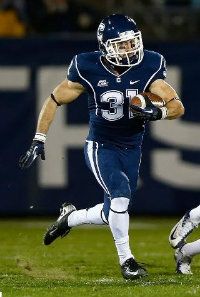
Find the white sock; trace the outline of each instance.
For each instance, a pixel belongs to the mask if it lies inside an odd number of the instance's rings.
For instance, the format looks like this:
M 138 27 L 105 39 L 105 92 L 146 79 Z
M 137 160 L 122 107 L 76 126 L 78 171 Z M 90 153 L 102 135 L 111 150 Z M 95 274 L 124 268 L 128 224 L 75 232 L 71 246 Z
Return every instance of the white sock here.
M 130 258 L 134 258 L 131 252 L 129 244 L 129 238 L 128 234 L 129 226 L 129 215 L 127 211 L 128 206 L 129 202 L 129 199 L 122 197 L 118 198 L 115 198 L 111 200 L 111 204 L 109 214 L 109 224 L 112 234 L 114 238 L 117 251 L 119 258 L 120 265 L 122 265 L 126 260 Z
M 91 208 L 87 209 L 83 209 L 75 211 L 74 211 L 69 215 L 68 219 L 68 223 L 69 227 L 72 227 L 84 224 L 94 224 L 101 225 L 105 224 L 106 220 L 104 216 L 102 221 L 102 214 L 103 202 L 102 204 L 98 204 L 95 206 Z
M 193 222 L 199 224 L 200 222 L 200 205 L 197 207 L 192 209 L 189 214 L 192 221 Z
M 200 239 L 195 241 L 194 242 L 188 243 L 183 246 L 182 251 L 184 255 L 189 256 L 191 257 L 196 255 L 199 254 L 200 254 Z

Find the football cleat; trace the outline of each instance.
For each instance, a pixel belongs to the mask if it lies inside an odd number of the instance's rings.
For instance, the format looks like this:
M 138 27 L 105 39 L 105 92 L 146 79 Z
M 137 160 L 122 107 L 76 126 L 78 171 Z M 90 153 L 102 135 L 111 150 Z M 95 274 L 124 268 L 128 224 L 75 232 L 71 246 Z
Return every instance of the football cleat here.
M 56 239 L 59 237 L 63 238 L 65 236 L 70 232 L 71 227 L 68 226 L 68 218 L 71 213 L 76 210 L 76 207 L 73 205 L 69 203 L 64 203 L 61 208 L 60 211 L 60 215 L 55 223 L 50 226 L 47 230 L 47 232 L 45 233 L 43 241 L 45 245 L 49 245 L 50 244 Z
M 141 277 L 147 276 L 148 274 L 145 268 L 138 264 L 133 258 L 128 258 L 121 266 L 121 272 L 124 278 L 128 280 L 134 280 Z
M 175 248 L 181 247 L 185 242 L 186 237 L 193 231 L 193 229 L 198 227 L 198 225 L 191 221 L 190 216 L 188 211 L 181 219 L 172 229 L 169 236 L 169 242 L 172 247 Z
M 182 247 L 177 249 L 174 256 L 176 263 L 176 272 L 179 274 L 192 274 L 191 268 L 190 266 L 192 258 L 189 256 L 184 255 L 182 249 L 184 245 Z

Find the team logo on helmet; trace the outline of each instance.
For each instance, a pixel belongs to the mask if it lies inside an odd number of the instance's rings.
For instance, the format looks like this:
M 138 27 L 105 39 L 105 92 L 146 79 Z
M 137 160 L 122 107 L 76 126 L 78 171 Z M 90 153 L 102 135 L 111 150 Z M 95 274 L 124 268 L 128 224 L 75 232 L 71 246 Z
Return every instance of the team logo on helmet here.
M 105 24 L 101 22 L 98 28 L 98 31 L 103 31 L 105 28 Z

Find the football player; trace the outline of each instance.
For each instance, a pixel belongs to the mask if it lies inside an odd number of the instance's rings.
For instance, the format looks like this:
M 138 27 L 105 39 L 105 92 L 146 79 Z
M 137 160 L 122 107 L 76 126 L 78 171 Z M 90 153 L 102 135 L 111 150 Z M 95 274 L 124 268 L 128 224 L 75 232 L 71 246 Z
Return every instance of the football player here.
M 176 272 L 180 274 L 192 274 L 191 267 L 190 265 L 192 260 L 193 256 L 200 254 L 200 240 L 197 240 L 193 242 L 189 243 L 186 242 L 186 239 L 191 232 L 196 228 L 197 228 L 200 222 L 200 206 L 199 206 L 195 208 L 194 208 L 187 212 L 186 213 L 181 219 L 172 229 L 169 236 L 169 242 L 172 247 L 176 249 L 174 257 L 176 262 Z
M 44 147 L 47 133 L 52 122 L 58 106 L 69 103 L 77 99 L 84 92 L 88 93 L 89 121 L 89 131 L 85 145 L 85 158 L 87 165 L 104 191 L 104 202 L 88 209 L 76 210 L 75 206 L 67 202 L 62 206 L 60 215 L 55 223 L 50 226 L 44 237 L 44 245 L 51 244 L 57 237 L 63 237 L 68 234 L 71 228 L 83 224 L 108 224 L 114 239 L 122 274 L 125 279 L 134 279 L 147 275 L 146 269 L 138 264 L 129 246 L 129 217 L 128 208 L 130 200 L 135 194 L 141 157 L 142 142 L 146 123 L 152 121 L 177 118 L 183 115 L 184 108 L 175 90 L 164 80 L 166 76 L 166 65 L 164 57 L 158 53 L 143 49 L 142 36 L 134 20 L 127 16 L 114 14 L 102 19 L 97 31 L 97 37 L 99 45 L 99 51 L 83 53 L 76 55 L 71 62 L 66 79 L 57 86 L 45 101 L 39 116 L 36 133 L 30 148 L 20 159 L 21 168 L 28 168 L 38 156 L 45 160 Z M 161 108 L 156 107 L 149 102 L 147 108 L 141 109 L 136 106 L 130 106 L 129 101 L 137 94 L 147 90 L 163 98 L 167 104 Z

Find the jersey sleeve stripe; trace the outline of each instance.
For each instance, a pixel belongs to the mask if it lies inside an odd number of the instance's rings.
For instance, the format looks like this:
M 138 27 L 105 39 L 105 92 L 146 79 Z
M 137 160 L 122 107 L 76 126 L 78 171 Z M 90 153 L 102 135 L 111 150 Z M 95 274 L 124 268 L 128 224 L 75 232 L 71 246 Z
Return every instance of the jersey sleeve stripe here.
M 97 114 L 97 106 L 96 93 L 93 87 L 89 81 L 82 76 L 78 68 L 77 58 L 77 54 L 75 57 L 75 65 L 79 76 L 89 85 L 93 92 L 94 96 L 96 111 L 96 116 Z
M 71 61 L 67 71 L 67 76 L 68 76 L 70 72 L 70 68 L 72 67 L 73 61 L 72 59 Z
M 150 82 L 157 73 L 158 73 L 162 66 L 163 60 L 163 56 L 161 56 L 160 66 L 159 67 L 157 71 L 152 74 L 152 75 L 147 82 L 143 90 L 143 93 L 145 91 Z

